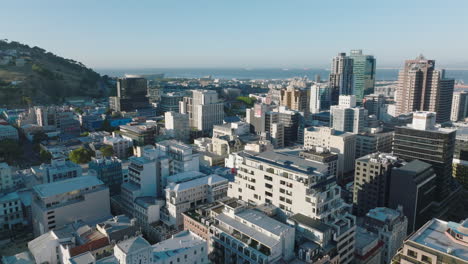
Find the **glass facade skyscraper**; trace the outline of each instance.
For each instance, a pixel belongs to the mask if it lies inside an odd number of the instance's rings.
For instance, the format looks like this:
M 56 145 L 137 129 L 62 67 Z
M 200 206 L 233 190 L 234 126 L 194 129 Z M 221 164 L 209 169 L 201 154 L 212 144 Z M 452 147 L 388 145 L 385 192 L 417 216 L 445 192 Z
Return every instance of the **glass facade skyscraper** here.
M 364 55 L 361 50 L 352 50 L 349 57 L 353 60 L 353 93 L 356 97 L 357 102 L 362 102 L 364 96 L 374 93 L 375 79 L 376 63 L 376 59 L 371 55 Z

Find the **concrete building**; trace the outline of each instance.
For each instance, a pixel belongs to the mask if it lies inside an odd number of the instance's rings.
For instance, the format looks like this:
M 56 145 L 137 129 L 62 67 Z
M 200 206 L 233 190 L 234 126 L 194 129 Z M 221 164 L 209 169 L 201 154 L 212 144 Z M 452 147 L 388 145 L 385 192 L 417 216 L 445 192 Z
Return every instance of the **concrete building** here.
M 437 175 L 436 182 L 436 201 L 441 202 L 451 197 L 454 192 L 452 188 L 452 166 L 455 144 L 456 131 L 453 129 L 435 127 L 436 118 L 436 114 L 431 112 L 417 112 L 413 114 L 413 123 L 404 127 L 396 127 L 393 146 L 393 154 L 407 161 L 418 159 L 432 165 Z
M 328 127 L 309 127 L 305 129 L 304 136 L 304 149 L 310 149 L 314 147 L 322 147 L 329 150 L 334 153 L 338 154 L 338 160 L 337 177 L 338 181 L 344 181 L 344 174 L 350 172 L 354 169 L 354 165 L 356 142 L 356 135 L 349 133 L 340 132 Z
M 364 96 L 362 103 L 365 109 L 368 110 L 368 115 L 375 115 L 380 120 L 384 120 L 385 114 L 386 116 L 385 101 L 385 96 L 381 94 L 371 94 Z
M 189 115 L 190 127 L 197 129 L 198 131 L 202 131 L 207 133 L 211 131 L 214 125 L 222 124 L 224 117 L 224 104 L 219 101 L 217 92 L 212 90 L 192 90 L 192 97 L 184 97 L 183 101 L 180 104 L 179 109 L 180 113 Z
M 371 128 L 367 131 L 356 135 L 356 146 L 355 157 L 359 158 L 372 153 L 378 152 L 389 153 L 392 151 L 393 136 L 393 131 L 384 130 L 384 129 L 380 127 L 378 128 Z
M 358 102 L 362 102 L 365 96 L 373 93 L 375 84 L 376 63 L 376 59 L 371 55 L 364 55 L 361 50 L 351 50 L 349 57 L 352 59 L 353 65 L 353 94 L 355 95 Z
M 159 110 L 161 113 L 170 112 L 179 112 L 179 102 L 183 101 L 183 99 L 185 94 L 184 93 L 176 92 L 172 92 L 170 93 L 163 93 L 161 96 L 160 101 L 158 105 Z
M 292 110 L 294 110 L 308 114 L 309 110 L 309 94 L 307 89 L 294 88 L 296 87 L 290 85 L 286 88 L 282 89 L 280 93 L 280 105 L 288 108 Z
M 9 139 L 17 141 L 19 140 L 18 130 L 14 127 L 9 125 L 0 125 L 0 141 L 4 140 Z
M 390 264 L 393 256 L 397 253 L 398 249 L 402 246 L 407 234 L 407 229 L 408 221 L 403 212 L 402 206 L 396 210 L 384 207 L 379 207 L 371 210 L 367 213 L 364 222 L 364 228 L 373 233 L 377 234 L 381 241 L 383 242 L 382 257 L 378 263 L 386 264 Z
M 405 241 L 403 247 L 395 256 L 392 261 L 392 263 L 432 263 L 436 264 L 449 263 L 459 264 L 468 262 L 468 247 L 466 244 L 468 233 L 467 229 L 468 225 L 468 220 L 465 220 L 461 223 L 449 222 L 437 219 L 430 220 L 416 232 Z
M 14 184 L 12 176 L 12 171 L 10 167 L 7 163 L 3 162 L 1 163 L 0 164 L 0 192 L 6 192 L 14 187 Z
M 103 143 L 112 147 L 114 154 L 114 155 L 120 159 L 126 159 L 131 155 L 132 151 L 133 144 L 133 140 L 127 137 L 123 137 L 120 135 L 115 134 L 114 132 L 112 136 L 105 136 L 103 139 Z
M 177 140 L 184 142 L 188 142 L 190 138 L 190 133 L 189 118 L 188 114 L 181 114 L 177 112 L 170 111 L 164 113 L 165 121 L 165 129 L 166 135 L 170 136 Z
M 368 111 L 362 107 L 356 107 L 356 99 L 354 95 L 340 95 L 339 100 L 339 105 L 331 106 L 330 113 L 330 127 L 331 127 L 338 131 L 356 133 L 354 134 L 360 133 L 365 131 L 367 125 L 366 122 L 368 114 Z
M 329 78 L 329 83 L 333 90 L 332 93 L 332 105 L 338 104 L 339 95 L 353 95 L 353 60 L 344 53 L 340 53 L 335 57 L 333 58 Z
M 391 173 L 393 168 L 401 166 L 405 164 L 397 157 L 390 154 L 382 153 L 373 153 L 357 159 L 356 162 L 354 178 L 353 203 L 355 214 L 358 216 L 363 216 L 370 210 L 377 207 L 387 207 L 389 198 L 390 189 Z
M 327 84 L 323 83 L 316 83 L 311 86 L 310 97 L 310 104 L 309 108 L 311 114 L 315 114 L 330 109 L 331 101 L 331 95 L 332 91 L 331 87 Z
M 250 126 L 250 130 L 251 132 L 256 134 L 260 134 L 268 132 L 265 127 L 266 123 L 265 117 L 267 112 L 272 111 L 272 106 L 261 103 L 257 103 L 252 107 L 254 108 L 246 109 L 246 121 Z
M 68 179 L 74 178 L 82 176 L 82 170 L 81 166 L 63 158 L 53 158 L 50 164 L 43 164 L 39 166 L 32 167 L 31 170 L 35 176 L 38 182 L 43 183 L 51 183 L 63 180 Z
M 370 232 L 365 229 L 361 227 L 357 227 L 356 231 L 356 235 L 355 262 L 353 263 L 360 264 L 381 264 L 383 246 L 383 242 L 381 242 L 378 235 L 372 232 Z
M 98 159 L 94 159 L 88 164 L 89 170 L 88 175 L 97 177 L 100 180 L 107 186 L 109 187 L 109 191 L 111 196 L 115 195 L 120 194 L 121 186 L 123 182 L 122 164 L 120 160 L 116 158 L 102 158 Z
M 24 218 L 23 208 L 22 206 L 21 199 L 17 192 L 13 192 L 9 193 L 0 193 L 0 230 L 9 230 L 17 228 L 27 224 Z
M 397 105 L 397 115 L 403 114 L 416 111 L 426 111 L 437 112 L 437 122 L 441 123 L 449 121 L 452 107 L 452 97 L 454 86 L 454 80 L 445 78 L 443 70 L 435 70 L 435 60 L 427 60 L 421 55 L 413 60 L 406 60 L 404 68 L 399 74 L 398 86 L 395 97 Z
M 453 95 L 452 104 L 451 115 L 450 120 L 454 122 L 460 121 L 464 121 L 467 116 L 468 118 L 468 92 L 464 91 L 460 92 L 454 92 Z
M 75 113 L 69 109 L 53 106 L 47 107 L 36 107 L 35 109 L 37 124 L 42 127 L 46 131 L 58 131 L 64 134 L 68 134 L 77 135 L 80 133 L 80 124 L 79 120 L 75 118 Z
M 242 152 L 238 155 L 244 158 L 242 162 L 238 163 L 237 174 L 234 182 L 230 183 L 228 193 L 229 197 L 234 197 L 253 205 L 266 203 L 279 207 L 284 214 L 289 215 L 300 213 L 312 218 L 320 220 L 327 224 L 331 225 L 335 232 L 334 239 L 338 245 L 337 247 L 342 263 L 349 263 L 353 260 L 354 242 L 355 217 L 348 212 L 352 208 L 341 199 L 341 189 L 336 183 L 335 175 L 329 175 L 329 166 L 317 161 L 309 160 L 301 157 L 299 151 L 290 153 L 286 150 L 255 154 Z
M 228 184 L 228 180 L 217 175 L 213 174 L 213 175 L 206 176 L 178 183 L 171 182 L 165 190 L 166 206 L 166 210 L 161 220 L 170 226 L 174 226 L 177 228 L 181 228 L 183 224 L 183 219 L 181 214 L 193 208 L 207 203 L 211 203 L 227 196 Z
M 155 143 L 155 139 L 158 134 L 158 129 L 156 125 L 150 124 L 143 125 L 120 125 L 120 133 L 123 138 L 127 139 L 132 140 L 134 146 L 141 146 L 150 145 Z
M 126 75 L 126 76 L 117 80 L 117 96 L 113 97 L 109 99 L 110 108 L 115 111 L 120 112 L 124 111 L 127 112 L 132 112 L 136 110 L 148 108 L 150 107 L 149 99 L 147 95 L 148 93 L 148 84 L 146 79 L 141 76 L 133 75 Z
M 32 209 L 34 234 L 37 236 L 45 233 L 52 229 L 80 220 L 86 222 L 99 220 L 110 216 L 109 189 L 100 180 L 95 177 L 88 176 L 86 177 L 79 177 L 46 184 L 38 185 L 33 188 L 33 196 Z
M 408 225 L 407 232 L 410 233 L 416 230 L 420 227 L 433 216 L 433 207 L 436 183 L 435 184 L 436 175 L 431 165 L 427 163 L 418 160 L 414 160 L 398 168 L 394 168 L 392 171 L 390 186 L 389 207 L 395 209 L 402 205 L 404 214 L 408 219 Z
M 468 135 L 463 128 L 459 128 L 457 131 L 456 141 L 453 162 L 453 169 L 452 174 L 455 179 L 466 189 L 468 189 Z

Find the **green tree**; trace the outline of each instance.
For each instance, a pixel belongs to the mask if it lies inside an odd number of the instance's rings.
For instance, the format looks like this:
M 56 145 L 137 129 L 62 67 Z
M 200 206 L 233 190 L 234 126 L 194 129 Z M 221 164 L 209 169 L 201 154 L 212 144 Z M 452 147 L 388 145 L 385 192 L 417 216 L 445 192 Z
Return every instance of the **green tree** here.
M 256 100 L 253 98 L 246 96 L 240 96 L 235 99 L 242 102 L 247 105 L 245 106 L 251 107 L 253 106 Z
M 86 131 L 82 133 L 81 132 L 80 137 L 84 137 L 89 136 L 89 132 Z
M 48 138 L 48 137 L 43 131 L 39 131 L 33 134 L 33 143 L 39 143 L 44 140 L 47 140 Z
M 50 161 L 52 157 L 51 153 L 43 149 L 41 149 L 40 152 L 40 158 L 42 162 L 50 162 Z
M 83 164 L 88 163 L 93 155 L 92 151 L 82 147 L 72 151 L 69 155 L 69 159 L 73 162 L 79 164 Z
M 2 160 L 7 162 L 8 163 L 15 163 L 21 158 L 22 152 L 20 147 L 17 141 L 9 139 L 5 139 L 0 141 L 0 161 Z
M 112 146 L 107 145 L 105 146 L 104 146 L 99 149 L 103 156 L 106 157 L 110 157 L 114 155 L 114 152 Z
M 75 112 L 79 114 L 83 114 L 83 110 L 79 107 L 76 107 L 75 110 Z

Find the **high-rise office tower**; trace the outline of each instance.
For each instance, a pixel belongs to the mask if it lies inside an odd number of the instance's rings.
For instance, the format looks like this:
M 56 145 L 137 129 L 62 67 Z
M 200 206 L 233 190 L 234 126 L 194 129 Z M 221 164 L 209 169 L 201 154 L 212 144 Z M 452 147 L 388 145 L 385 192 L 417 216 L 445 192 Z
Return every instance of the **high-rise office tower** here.
M 375 80 L 376 63 L 376 59 L 371 55 L 364 55 L 361 50 L 352 50 L 349 56 L 353 62 L 353 93 L 356 97 L 357 102 L 362 102 L 364 97 L 365 96 L 374 92 Z
M 385 110 L 385 96 L 381 94 L 371 94 L 364 96 L 362 103 L 363 103 L 363 107 L 367 110 L 369 115 L 374 115 L 380 120 L 382 120 L 384 115 Z
M 117 96 L 110 98 L 109 103 L 112 110 L 121 112 L 122 111 L 130 112 L 135 110 L 148 108 L 150 107 L 148 95 L 148 87 L 147 80 L 141 76 L 135 75 L 127 75 L 124 77 L 118 79 L 117 84 Z
M 329 83 L 332 89 L 332 96 L 331 94 L 332 105 L 336 105 L 338 103 L 339 95 L 349 95 L 353 94 L 353 60 L 344 53 L 339 53 L 332 61 L 331 70 L 329 78 Z
M 397 105 L 396 114 L 398 115 L 415 111 L 429 111 L 437 113 L 437 122 L 442 123 L 450 120 L 450 116 L 452 101 L 452 95 L 454 87 L 454 80 L 445 78 L 444 70 L 435 70 L 435 61 L 426 59 L 421 55 L 413 60 L 406 60 L 404 68 L 399 74 L 398 86 L 395 97 Z
M 354 179 L 353 202 L 354 210 L 357 216 L 364 216 L 368 211 L 377 207 L 387 207 L 388 203 L 390 184 L 390 177 L 392 168 L 401 166 L 404 163 L 397 157 L 390 154 L 382 153 L 372 153 L 356 160 Z
M 280 103 L 280 105 L 285 106 L 292 110 L 294 110 L 308 114 L 309 110 L 308 99 L 308 91 L 307 89 L 303 89 L 295 88 L 294 86 L 290 86 L 281 90 Z
M 458 121 L 463 121 L 468 115 L 468 92 L 464 91 L 460 92 L 457 92 L 453 93 L 451 116 L 450 120 L 455 122 Z
M 192 90 L 192 97 L 184 97 L 183 101 L 180 103 L 180 107 L 179 112 L 185 114 L 189 114 L 190 127 L 197 129 L 198 131 L 209 132 L 211 131 L 214 125 L 222 124 L 224 117 L 224 104 L 219 101 L 217 92 L 213 90 Z
M 413 115 L 413 124 L 405 127 L 396 127 L 393 145 L 393 154 L 407 161 L 411 161 L 417 159 L 423 161 L 432 165 L 437 175 L 436 182 L 437 189 L 436 192 L 437 200 L 442 201 L 452 193 L 451 188 L 452 180 L 452 162 L 454 153 L 455 143 L 456 131 L 452 129 L 442 128 L 435 127 L 436 114 L 432 112 L 415 112 Z
M 453 177 L 466 189 L 468 189 L 468 134 L 461 132 L 464 130 L 459 130 L 457 134 L 456 139 L 455 149 L 453 163 Z
M 366 119 L 368 115 L 368 111 L 362 107 L 356 107 L 356 99 L 354 95 L 339 95 L 339 105 L 331 106 L 330 113 L 330 126 L 338 131 L 347 132 L 351 132 L 356 134 L 364 131 L 366 127 Z
M 331 94 L 331 90 L 330 86 L 324 83 L 316 83 L 311 86 L 310 99 L 310 113 L 314 114 L 319 113 L 324 110 L 328 110 L 330 107 Z

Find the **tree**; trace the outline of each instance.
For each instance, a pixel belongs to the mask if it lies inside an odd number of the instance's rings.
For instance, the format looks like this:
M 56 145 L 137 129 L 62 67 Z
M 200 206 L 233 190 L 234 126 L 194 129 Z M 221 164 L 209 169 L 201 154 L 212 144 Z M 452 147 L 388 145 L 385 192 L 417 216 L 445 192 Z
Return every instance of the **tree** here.
M 110 133 L 113 132 L 114 129 L 113 128 L 110 123 L 110 121 L 106 118 L 103 122 L 102 126 L 100 130 L 105 131 Z
M 69 157 L 72 162 L 79 164 L 83 164 L 88 163 L 93 155 L 92 151 L 82 147 L 77 149 L 76 149 L 71 152 L 70 151 Z
M 20 147 L 17 141 L 10 139 L 5 139 L 0 141 L 0 160 L 4 160 L 8 163 L 13 163 L 18 161 L 21 157 L 22 152 Z
M 50 161 L 52 157 L 51 153 L 43 149 L 41 149 L 40 152 L 40 158 L 42 162 L 50 162 Z
M 79 114 L 83 114 L 83 110 L 79 107 L 76 107 L 75 110 L 75 112 Z
M 104 146 L 99 149 L 103 156 L 106 157 L 110 157 L 114 155 L 114 151 L 112 146 L 108 145 Z
M 235 99 L 242 102 L 246 105 L 246 106 L 251 107 L 253 106 L 256 100 L 253 98 L 246 96 L 240 96 Z

